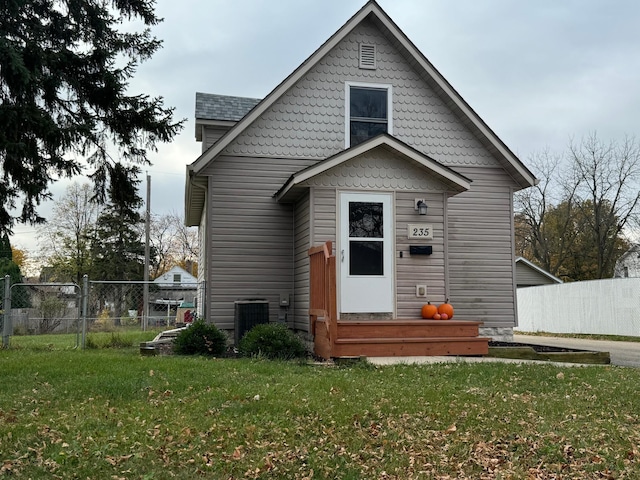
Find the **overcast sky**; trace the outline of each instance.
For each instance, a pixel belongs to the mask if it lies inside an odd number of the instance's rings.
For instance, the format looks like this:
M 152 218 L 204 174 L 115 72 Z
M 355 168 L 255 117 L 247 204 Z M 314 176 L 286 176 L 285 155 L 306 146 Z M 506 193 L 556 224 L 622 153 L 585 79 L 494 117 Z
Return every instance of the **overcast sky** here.
M 595 131 L 603 140 L 619 139 L 626 135 L 640 135 L 640 3 L 636 0 L 379 0 L 379 4 L 498 136 L 526 163 L 530 156 L 547 148 L 556 153 L 565 150 L 571 138 L 579 139 Z M 164 43 L 162 50 L 140 67 L 131 85 L 131 92 L 163 96 L 167 105 L 176 107 L 176 117 L 188 119 L 184 129 L 171 144 L 163 145 L 151 157 L 153 165 L 147 169 L 152 178 L 152 213 L 183 212 L 185 166 L 196 159 L 202 148 L 195 140 L 194 127 L 195 91 L 262 98 L 296 68 L 365 4 L 364 0 L 157 0 L 157 13 L 165 21 L 153 31 Z M 35 252 L 37 244 L 33 229 L 18 224 L 11 244 Z M 64 192 L 65 184 L 59 183 L 53 188 L 54 196 Z M 40 212 L 47 216 L 50 208 L 45 205 Z

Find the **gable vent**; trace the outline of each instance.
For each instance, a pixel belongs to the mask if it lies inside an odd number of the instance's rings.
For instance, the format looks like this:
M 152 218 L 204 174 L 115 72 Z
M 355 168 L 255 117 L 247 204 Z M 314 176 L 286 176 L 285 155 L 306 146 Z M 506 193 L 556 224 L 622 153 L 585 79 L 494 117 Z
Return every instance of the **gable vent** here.
M 376 46 L 372 44 L 359 44 L 359 68 L 364 69 L 376 69 Z

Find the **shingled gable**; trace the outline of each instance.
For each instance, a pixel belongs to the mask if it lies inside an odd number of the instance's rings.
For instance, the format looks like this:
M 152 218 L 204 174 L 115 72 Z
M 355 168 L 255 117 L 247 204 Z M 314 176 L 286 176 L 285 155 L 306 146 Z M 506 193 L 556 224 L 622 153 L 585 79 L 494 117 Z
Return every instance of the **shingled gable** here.
M 196 92 L 195 121 L 195 135 L 197 141 L 202 141 L 202 125 L 222 126 L 227 128 L 231 128 L 262 100 L 260 99 Z
M 441 96 L 450 100 L 450 107 L 494 156 L 500 161 L 507 172 L 522 189 L 537 184 L 536 178 L 484 122 L 406 36 L 374 0 L 370 1 L 348 21 L 316 51 L 216 143 L 209 148 L 187 168 L 186 194 L 189 199 L 190 178 L 201 171 L 250 125 L 263 114 L 283 95 L 308 72 L 330 51 L 350 33 L 355 27 L 369 17 L 385 35 L 394 40 L 400 50 L 405 53 L 421 76 Z
M 307 180 L 323 173 L 360 155 L 378 148 L 384 148 L 396 155 L 413 162 L 430 173 L 436 179 L 445 184 L 452 192 L 459 193 L 470 188 L 471 180 L 407 145 L 403 142 L 387 134 L 382 134 L 377 136 L 328 158 L 327 159 L 293 174 L 274 196 L 278 202 L 287 202 L 295 198 L 297 193 L 302 189 L 301 184 Z

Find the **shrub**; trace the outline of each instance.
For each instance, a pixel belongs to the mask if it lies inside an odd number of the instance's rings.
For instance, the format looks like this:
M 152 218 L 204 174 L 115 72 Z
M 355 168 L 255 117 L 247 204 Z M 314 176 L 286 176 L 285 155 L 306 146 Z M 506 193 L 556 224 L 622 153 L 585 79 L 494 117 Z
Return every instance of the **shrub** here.
M 111 312 L 107 309 L 103 309 L 93 323 L 90 328 L 91 331 L 96 332 L 111 332 L 115 330 L 115 323 L 113 318 L 111 318 Z
M 226 351 L 227 339 L 227 335 L 212 324 L 206 324 L 203 319 L 198 319 L 178 334 L 174 343 L 174 351 L 179 354 L 192 355 L 203 355 L 220 356 Z
M 244 335 L 238 345 L 240 354 L 244 356 L 262 356 L 271 359 L 289 359 L 306 357 L 306 350 L 304 345 L 300 339 L 295 336 L 284 324 L 260 324 L 255 326 Z

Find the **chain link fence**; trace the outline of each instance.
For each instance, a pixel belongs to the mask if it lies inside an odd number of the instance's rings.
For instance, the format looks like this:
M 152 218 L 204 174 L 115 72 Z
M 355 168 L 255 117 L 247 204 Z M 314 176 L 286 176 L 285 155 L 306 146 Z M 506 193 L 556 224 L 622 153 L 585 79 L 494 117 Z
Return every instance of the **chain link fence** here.
M 148 328 L 163 327 L 169 328 L 192 322 L 196 317 L 198 290 L 204 288 L 204 284 L 160 284 L 152 282 L 115 282 L 89 281 L 87 324 L 90 331 L 101 331 L 126 327 Z M 145 309 L 145 295 L 148 299 Z
M 46 344 L 47 335 L 69 336 L 69 346 L 84 346 L 86 335 L 96 332 L 117 332 L 127 330 L 168 329 L 190 323 L 198 316 L 197 309 L 198 299 L 204 295 L 204 283 L 200 284 L 115 281 L 90 281 L 86 276 L 82 286 L 72 283 L 17 283 L 4 288 L 10 281 L 5 277 L 0 279 L 0 319 L 3 323 L 3 346 L 8 346 L 9 336 L 40 336 Z
M 5 335 L 8 343 L 8 337 L 9 333 L 5 331 L 4 299 L 5 297 L 5 278 L 1 276 L 0 281 L 0 332 L 2 332 L 3 340 L 3 346 L 5 346 Z

